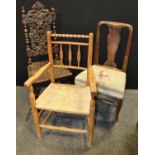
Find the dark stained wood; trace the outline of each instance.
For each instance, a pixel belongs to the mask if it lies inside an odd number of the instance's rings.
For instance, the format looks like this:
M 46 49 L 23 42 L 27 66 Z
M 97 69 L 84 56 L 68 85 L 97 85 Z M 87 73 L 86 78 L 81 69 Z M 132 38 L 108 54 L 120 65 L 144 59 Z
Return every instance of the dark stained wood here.
M 123 103 L 123 100 L 122 99 L 118 99 L 117 103 L 117 107 L 116 112 L 115 122 L 118 122 L 119 118 L 119 114 Z
M 121 70 L 124 72 L 126 72 L 127 68 L 130 51 L 132 41 L 133 29 L 132 25 L 125 23 L 116 22 L 108 21 L 99 21 L 97 25 L 96 38 L 95 50 L 94 55 L 94 62 L 95 64 L 99 64 L 99 54 L 100 48 L 99 50 L 100 44 L 101 26 L 107 25 L 109 31 L 107 37 L 107 59 L 105 63 L 103 64 L 105 65 L 113 67 L 117 67 L 116 63 L 115 62 L 115 57 L 117 53 L 121 38 L 121 32 L 123 28 L 127 28 L 129 32 L 128 34 L 128 38 L 125 53 L 123 63 Z M 123 103 L 123 99 L 117 99 L 117 105 L 115 121 L 118 122 L 119 114 Z M 108 104 L 110 105 L 114 105 L 107 101 L 103 99 L 99 102 Z
M 121 28 L 118 28 L 112 27 L 110 25 L 109 29 L 109 33 L 107 37 L 107 62 L 106 60 L 105 65 L 111 66 L 112 67 L 116 67 L 115 60 L 115 58 L 117 51 L 120 41 L 121 37 L 120 36 Z
M 26 42 L 29 47 L 29 49 L 27 49 L 27 54 L 29 59 L 31 59 L 31 57 L 41 55 L 47 55 L 47 47 L 46 32 L 49 31 L 56 33 L 56 12 L 54 8 L 51 9 L 51 11 L 45 8 L 45 6 L 38 1 L 36 2 L 35 2 L 30 10 L 26 13 L 24 7 L 22 7 L 22 22 L 25 28 L 24 33 L 25 31 L 25 40 L 27 40 L 27 42 Z
M 47 60 L 40 60 L 40 56 L 41 57 L 47 55 L 47 40 L 46 33 L 47 31 L 51 31 L 52 33 L 56 33 L 56 11 L 53 6 L 50 10 L 49 10 L 45 8 L 45 6 L 38 1 L 36 1 L 33 5 L 31 9 L 26 12 L 24 7 L 22 7 L 22 22 L 24 26 L 24 33 L 25 39 L 26 49 L 28 60 L 28 66 L 27 68 L 29 77 L 33 76 L 38 69 L 43 66 L 47 63 Z M 57 68 L 54 70 L 56 79 L 62 78 L 65 77 L 70 76 L 72 75 L 70 71 L 66 69 L 61 69 Z M 34 83 L 39 83 L 43 82 L 48 81 L 50 80 L 49 71 L 50 70 L 46 70 L 46 72 Z M 53 47 L 53 55 L 56 61 L 60 59 L 58 51 L 59 49 L 57 44 L 56 43 Z M 56 35 L 53 39 L 55 42 L 57 39 Z M 39 60 L 35 61 L 34 60 L 35 56 Z
M 133 28 L 130 24 L 117 22 L 105 21 L 99 21 L 97 25 L 96 38 L 95 50 L 94 55 L 94 63 L 97 64 L 98 64 L 99 58 L 99 54 L 100 48 L 99 50 L 100 40 L 101 26 L 107 25 L 109 30 L 109 32 L 107 38 L 107 62 L 106 60 L 105 65 L 112 66 L 112 67 L 116 67 L 115 61 L 115 57 L 117 53 L 121 38 L 121 36 L 120 35 L 123 28 L 127 28 L 129 31 L 128 39 L 125 54 L 122 69 L 125 73 L 126 72 L 128 61 L 131 45 L 132 40 Z

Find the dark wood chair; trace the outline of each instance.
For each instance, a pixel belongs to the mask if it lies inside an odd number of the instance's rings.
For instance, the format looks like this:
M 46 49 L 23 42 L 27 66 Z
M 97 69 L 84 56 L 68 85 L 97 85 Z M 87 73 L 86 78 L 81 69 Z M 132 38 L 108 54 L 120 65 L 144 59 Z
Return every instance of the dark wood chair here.
M 30 10 L 26 12 L 24 7 L 22 7 L 22 22 L 24 26 L 25 41 L 26 45 L 26 50 L 28 58 L 28 64 L 27 68 L 29 77 L 33 76 L 38 69 L 45 65 L 48 61 L 47 47 L 47 43 L 46 32 L 48 31 L 52 31 L 52 33 L 56 33 L 56 11 L 53 6 L 50 10 L 46 9 L 44 5 L 37 1 L 36 1 Z M 54 69 L 55 74 L 55 78 L 57 79 L 65 77 L 70 76 L 72 75 L 70 71 L 68 69 L 64 69 L 56 68 L 58 69 Z M 36 83 L 40 83 L 45 82 L 50 80 L 49 72 L 51 71 L 47 70 L 44 75 L 40 77 L 41 78 L 34 82 Z M 54 52 L 54 61 L 56 64 L 60 63 L 60 59 L 58 53 L 58 45 L 54 45 L 53 48 Z M 58 38 L 56 37 L 53 39 L 55 40 Z
M 83 35 L 61 34 L 52 34 L 48 31 L 48 48 L 49 62 L 41 68 L 40 68 L 36 74 L 35 74 L 25 82 L 25 86 L 29 89 L 29 95 L 32 111 L 34 123 L 38 140 L 42 139 L 41 129 L 43 128 L 48 129 L 69 132 L 88 134 L 88 139 L 87 143 L 88 147 L 92 147 L 93 134 L 95 114 L 95 106 L 94 97 L 96 93 L 96 84 L 94 78 L 92 67 L 92 61 L 93 39 L 93 34 L 91 33 L 88 35 Z M 82 70 L 87 69 L 88 72 L 87 77 L 87 86 L 84 87 L 72 84 L 61 84 L 55 83 L 55 74 L 53 69 L 54 67 L 59 68 L 66 68 L 78 70 Z M 71 128 L 61 126 L 55 126 L 48 123 L 47 122 L 50 115 L 55 113 L 55 112 L 79 115 L 86 117 L 88 125 L 87 129 Z M 50 72 L 51 82 L 48 86 L 36 100 L 33 92 L 33 88 L 32 84 L 49 68 Z M 55 43 L 60 45 L 60 64 L 54 64 L 53 55 L 53 51 L 52 47 Z M 81 52 L 86 52 L 88 56 L 87 57 L 87 67 L 81 67 Z M 38 110 L 44 111 L 48 111 L 49 113 L 45 119 L 40 123 L 40 116 L 41 116 L 38 112 Z M 65 64 L 64 57 L 66 58 L 64 54 L 64 45 L 68 45 L 68 64 Z M 74 64 L 73 57 L 75 50 L 73 50 L 73 46 L 77 46 L 77 52 L 76 56 L 77 58 L 76 65 Z M 86 39 L 87 41 L 76 42 L 75 39 Z M 59 37 L 59 41 L 53 41 L 52 38 L 55 37 Z M 86 51 L 81 50 L 84 45 Z M 74 41 L 68 41 L 68 39 L 73 40 L 74 38 Z
M 115 120 L 117 123 L 119 115 L 121 107 L 122 107 L 123 99 L 125 91 L 126 79 L 126 73 L 129 55 L 131 46 L 133 30 L 133 27 L 129 24 L 117 22 L 107 21 L 99 21 L 97 25 L 96 40 L 94 56 L 94 63 L 93 67 L 95 74 L 96 82 L 98 90 L 98 94 L 96 100 L 97 102 L 101 103 L 105 103 L 116 106 L 116 115 Z M 118 70 L 117 65 L 115 62 L 115 58 L 118 51 L 119 46 L 121 39 L 121 32 L 124 28 L 128 29 L 128 36 L 124 58 L 122 67 Z M 100 38 L 101 34 L 101 27 L 103 26 L 108 27 L 107 44 L 107 59 L 104 64 L 105 65 L 99 65 L 100 41 L 101 42 Z M 75 79 L 75 83 L 81 85 L 85 85 L 86 81 L 86 71 L 85 71 L 77 75 Z

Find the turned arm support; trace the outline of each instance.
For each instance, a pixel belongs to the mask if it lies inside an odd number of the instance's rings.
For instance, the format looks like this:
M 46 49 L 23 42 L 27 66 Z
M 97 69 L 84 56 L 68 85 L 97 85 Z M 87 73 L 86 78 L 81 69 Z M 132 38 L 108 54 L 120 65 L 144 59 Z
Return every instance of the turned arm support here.
M 90 87 L 91 93 L 93 97 L 96 96 L 97 92 L 97 90 L 95 78 L 94 72 L 92 68 L 92 66 L 89 66 L 87 70 L 87 78 L 88 84 Z
M 35 81 L 41 76 L 50 65 L 50 62 L 40 68 L 34 75 L 27 80 L 25 81 L 24 86 L 28 87 L 29 89 Z

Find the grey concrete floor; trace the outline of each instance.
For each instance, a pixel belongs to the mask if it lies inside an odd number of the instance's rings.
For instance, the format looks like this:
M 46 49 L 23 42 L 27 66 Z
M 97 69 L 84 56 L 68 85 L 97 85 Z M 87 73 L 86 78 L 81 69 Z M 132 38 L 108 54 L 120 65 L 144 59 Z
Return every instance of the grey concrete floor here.
M 17 87 L 17 98 L 16 115 L 17 119 L 16 130 L 17 155 L 80 155 L 84 154 L 95 155 L 138 155 L 138 131 L 137 126 L 138 108 L 138 100 L 137 98 L 138 94 L 138 90 L 126 90 L 123 106 L 120 115 L 119 123 L 114 125 L 112 121 L 114 117 L 115 109 L 106 105 L 97 104 L 97 108 L 96 123 L 94 135 L 94 145 L 92 149 L 88 149 L 86 146 L 86 136 L 78 134 L 67 133 L 45 130 L 42 131 L 43 135 L 43 139 L 42 142 L 38 142 L 35 133 L 34 125 L 33 124 L 32 117 L 27 121 L 25 121 L 25 118 L 29 109 L 29 104 L 27 90 L 23 87 Z M 79 116 L 62 115 L 58 115 L 56 119 L 50 120 L 55 124 L 59 125 L 60 124 L 64 124 L 69 126 L 80 127 L 86 127 L 85 122 L 83 118 Z

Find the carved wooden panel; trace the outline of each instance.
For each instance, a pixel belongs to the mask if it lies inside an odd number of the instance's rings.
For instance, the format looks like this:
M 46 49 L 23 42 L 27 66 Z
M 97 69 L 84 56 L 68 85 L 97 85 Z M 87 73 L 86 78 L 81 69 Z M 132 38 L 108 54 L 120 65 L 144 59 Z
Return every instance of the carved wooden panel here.
M 54 8 L 51 8 L 51 10 L 46 9 L 44 5 L 37 1 L 27 13 L 26 15 L 24 7 L 22 7 L 22 22 L 24 26 L 25 38 L 27 55 L 29 59 L 29 63 L 31 63 L 31 57 L 39 55 L 47 55 L 47 39 L 46 32 L 48 31 L 52 31 L 52 33 L 56 33 L 56 12 Z M 57 45 L 54 47 L 54 51 L 58 50 Z M 54 38 L 55 40 L 57 39 L 55 38 Z
M 28 67 L 27 65 L 28 73 L 29 77 L 33 76 L 39 68 L 40 68 L 47 63 L 47 60 L 40 61 L 40 60 L 33 62 L 32 56 L 33 57 L 38 56 L 47 55 L 47 31 L 51 31 L 52 33 L 56 34 L 56 12 L 54 8 L 52 6 L 51 10 L 46 9 L 44 5 L 37 1 L 36 1 L 30 10 L 26 13 L 25 9 L 26 8 L 22 7 L 22 22 L 24 26 L 24 32 L 25 38 L 26 48 L 28 59 Z M 64 77 L 71 76 L 72 74 L 69 70 L 65 69 L 63 69 L 55 68 L 54 71 L 56 79 L 62 78 Z M 53 55 L 55 59 L 54 63 L 60 63 L 59 56 L 59 48 L 57 44 L 53 44 Z M 45 72 L 35 83 L 45 82 L 46 81 L 50 80 L 50 76 L 49 69 L 45 71 Z M 53 40 L 57 40 L 57 37 L 54 37 Z

